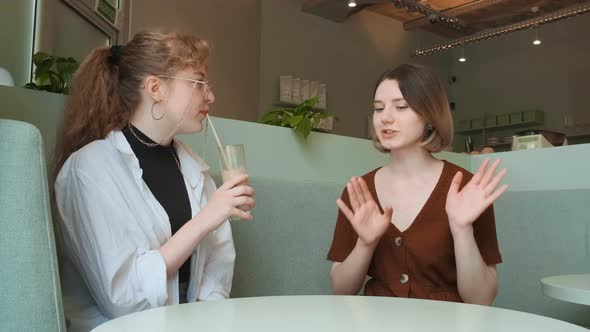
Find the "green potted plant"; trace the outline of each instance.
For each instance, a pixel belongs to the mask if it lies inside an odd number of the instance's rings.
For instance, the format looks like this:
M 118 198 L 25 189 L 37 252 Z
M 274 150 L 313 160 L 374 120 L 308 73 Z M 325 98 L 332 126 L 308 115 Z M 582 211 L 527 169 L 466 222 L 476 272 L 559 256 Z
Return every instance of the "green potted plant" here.
M 43 52 L 38 52 L 33 55 L 33 62 L 35 66 L 34 79 L 32 82 L 26 84 L 25 88 L 50 92 L 67 94 L 69 86 L 75 72 L 79 65 L 77 61 L 73 58 L 69 57 L 68 58 L 53 56 Z
M 318 101 L 318 97 L 314 97 L 304 101 L 301 103 L 292 107 L 280 107 L 270 111 L 263 115 L 260 122 L 266 124 L 292 128 L 306 139 L 312 129 L 317 128 L 321 120 L 335 117 L 326 111 L 315 107 Z

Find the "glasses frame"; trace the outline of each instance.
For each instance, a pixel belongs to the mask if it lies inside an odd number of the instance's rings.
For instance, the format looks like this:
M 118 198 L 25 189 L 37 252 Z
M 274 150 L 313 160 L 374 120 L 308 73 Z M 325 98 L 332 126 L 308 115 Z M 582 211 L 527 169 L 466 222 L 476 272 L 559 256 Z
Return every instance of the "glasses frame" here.
M 197 88 L 197 84 L 202 84 L 204 85 L 203 92 L 204 96 L 209 96 L 209 94 L 212 90 L 213 85 L 212 85 L 211 81 L 210 81 L 206 79 L 205 80 L 193 79 L 182 77 L 175 76 L 161 75 L 157 75 L 156 77 L 160 78 L 164 78 L 177 79 L 191 82 L 193 83 L 192 85 L 195 90 Z

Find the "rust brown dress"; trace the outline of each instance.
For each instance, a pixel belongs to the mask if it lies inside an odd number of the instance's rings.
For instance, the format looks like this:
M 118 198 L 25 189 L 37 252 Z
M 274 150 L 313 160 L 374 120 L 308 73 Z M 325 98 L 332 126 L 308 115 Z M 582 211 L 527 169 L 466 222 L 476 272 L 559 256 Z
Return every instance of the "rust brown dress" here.
M 464 175 L 461 188 L 471 179 L 472 174 L 464 169 L 444 160 L 443 171 L 433 191 L 424 206 L 408 229 L 401 233 L 392 223 L 378 244 L 369 267 L 368 274 L 371 278 L 365 285 L 365 295 L 380 296 L 403 297 L 463 302 L 458 292 L 456 267 L 453 241 L 445 208 L 447 194 L 453 177 L 460 170 Z M 481 255 L 487 265 L 494 265 L 502 262 L 496 235 L 493 206 L 491 206 L 474 222 L 474 236 Z M 343 213 L 339 211 L 332 244 L 327 257 L 331 262 L 343 262 L 352 251 L 358 237 L 350 223 Z M 363 176 L 373 197 L 382 211 L 375 189 L 375 175 L 378 168 Z M 345 188 L 340 199 L 350 206 L 348 194 Z

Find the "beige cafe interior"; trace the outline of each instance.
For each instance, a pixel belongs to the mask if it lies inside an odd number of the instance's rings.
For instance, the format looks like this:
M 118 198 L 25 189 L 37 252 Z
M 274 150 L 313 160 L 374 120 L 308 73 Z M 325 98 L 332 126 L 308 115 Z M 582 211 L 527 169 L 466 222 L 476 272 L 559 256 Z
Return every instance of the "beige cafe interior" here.
M 213 51 L 208 76 L 215 84 L 216 101 L 209 110 L 222 141 L 245 144 L 248 169 L 258 204 L 254 221 L 231 223 L 237 254 L 231 298 L 332 294 L 327 257 L 338 210 L 335 203 L 350 176 L 363 174 L 387 162 L 387 156 L 374 149 L 370 137 L 374 82 L 384 70 L 407 62 L 423 64 L 433 69 L 444 83 L 451 105 L 455 133 L 453 146 L 436 155 L 474 172 L 485 158 L 501 158 L 509 173 L 504 180 L 511 187 L 495 204 L 497 236 L 504 263 L 498 265 L 499 291 L 492 307 L 554 319 L 581 327 L 590 327 L 590 33 L 590 1 L 584 0 L 423 0 L 419 1 L 267 0 L 0 0 L 0 151 L 0 240 L 1 278 L 0 331 L 66 331 L 67 319 L 63 314 L 59 273 L 60 241 L 53 229 L 57 216 L 52 201 L 50 167 L 66 94 L 24 88 L 33 80 L 33 54 L 40 52 L 81 61 L 94 46 L 125 44 L 134 33 L 150 27 L 164 27 L 196 34 L 210 41 Z M 325 109 L 335 116 L 304 137 L 292 128 L 260 123 L 267 111 L 296 104 L 317 95 Z M 221 182 L 216 144 L 210 133 L 181 137 L 209 163 L 216 182 Z M 551 293 L 542 278 L 581 275 L 569 298 Z M 14 161 L 33 153 L 33 166 L 15 166 Z M 11 129 L 14 120 L 28 124 L 23 130 Z M 470 331 L 484 330 L 482 326 L 471 324 Z

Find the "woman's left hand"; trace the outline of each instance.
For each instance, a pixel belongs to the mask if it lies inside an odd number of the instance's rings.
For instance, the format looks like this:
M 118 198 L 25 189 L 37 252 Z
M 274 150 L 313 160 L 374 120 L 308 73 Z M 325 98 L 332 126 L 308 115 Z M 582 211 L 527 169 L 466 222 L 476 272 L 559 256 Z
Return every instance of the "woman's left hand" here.
M 498 198 L 507 190 L 508 185 L 506 184 L 497 189 L 500 182 L 507 172 L 506 168 L 494 176 L 495 171 L 500 163 L 499 158 L 488 168 L 489 159 L 486 159 L 481 165 L 470 181 L 459 191 L 463 177 L 463 173 L 459 172 L 455 175 L 450 186 L 445 207 L 449 220 L 449 224 L 453 235 L 471 228 L 474 221 Z

